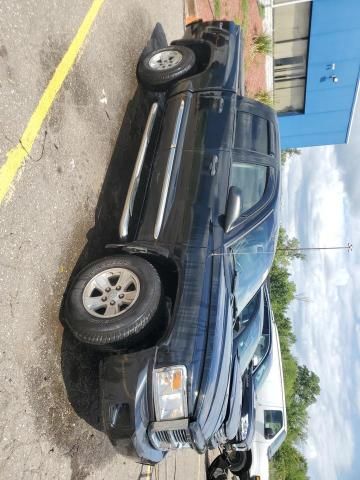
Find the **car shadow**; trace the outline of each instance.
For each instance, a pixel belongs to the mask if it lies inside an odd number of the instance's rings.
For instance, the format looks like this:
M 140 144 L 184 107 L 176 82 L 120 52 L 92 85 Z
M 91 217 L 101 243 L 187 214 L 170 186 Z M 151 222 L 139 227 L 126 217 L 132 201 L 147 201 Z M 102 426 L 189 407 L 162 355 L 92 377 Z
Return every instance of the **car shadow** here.
M 129 101 L 102 187 L 95 212 L 95 224 L 87 234 L 87 242 L 71 274 L 68 284 L 68 289 L 74 276 L 87 264 L 109 253 L 105 249 L 105 245 L 118 242 L 118 226 L 131 175 L 150 107 L 156 98 L 161 104 L 164 100 L 162 95 L 145 91 L 138 87 L 133 98 Z M 93 349 L 89 348 L 77 341 L 65 326 L 62 340 L 61 353 L 61 366 L 63 378 L 68 398 L 77 415 L 96 429 L 101 430 L 98 367 L 103 354 Z M 154 29 L 148 42 L 142 53 L 144 55 L 153 50 L 167 46 L 167 41 L 162 25 L 157 24 Z M 62 303 L 59 314 L 61 322 L 64 326 L 64 309 Z

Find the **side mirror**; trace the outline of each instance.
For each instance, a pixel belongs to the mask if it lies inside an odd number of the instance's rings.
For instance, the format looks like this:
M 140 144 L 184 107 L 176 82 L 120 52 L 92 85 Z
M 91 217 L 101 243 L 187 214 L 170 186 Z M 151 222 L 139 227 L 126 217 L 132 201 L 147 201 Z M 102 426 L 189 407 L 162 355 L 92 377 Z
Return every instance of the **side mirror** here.
M 235 227 L 238 222 L 240 216 L 241 210 L 241 193 L 239 188 L 232 186 L 229 191 L 227 202 L 224 228 L 226 233 L 230 231 Z

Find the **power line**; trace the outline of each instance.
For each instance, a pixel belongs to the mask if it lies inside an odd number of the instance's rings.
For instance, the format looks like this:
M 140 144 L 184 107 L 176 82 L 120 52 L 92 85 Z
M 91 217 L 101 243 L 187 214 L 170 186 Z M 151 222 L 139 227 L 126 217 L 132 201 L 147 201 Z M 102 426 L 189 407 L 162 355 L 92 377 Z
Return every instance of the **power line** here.
M 320 247 L 290 247 L 278 248 L 273 251 L 262 251 L 260 250 L 255 252 L 253 251 L 246 251 L 246 246 L 244 247 L 245 251 L 241 252 L 234 252 L 234 251 L 219 253 L 212 252 L 209 256 L 227 256 L 250 255 L 255 255 L 253 254 L 259 255 L 263 254 L 268 255 L 276 253 L 276 251 L 295 252 L 310 251 L 333 250 L 347 250 L 349 253 L 353 251 L 353 244 L 349 243 L 344 246 Z

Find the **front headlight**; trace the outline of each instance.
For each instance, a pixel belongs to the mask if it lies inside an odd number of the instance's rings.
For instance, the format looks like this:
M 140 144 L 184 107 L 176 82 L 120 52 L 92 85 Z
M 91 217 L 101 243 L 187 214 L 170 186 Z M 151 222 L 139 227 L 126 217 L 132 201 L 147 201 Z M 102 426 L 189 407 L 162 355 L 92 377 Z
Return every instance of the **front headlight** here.
M 172 420 L 184 418 L 188 416 L 186 388 L 187 376 L 186 366 L 178 366 L 168 367 L 154 370 L 153 376 L 154 398 L 156 419 L 159 421 L 164 420 Z

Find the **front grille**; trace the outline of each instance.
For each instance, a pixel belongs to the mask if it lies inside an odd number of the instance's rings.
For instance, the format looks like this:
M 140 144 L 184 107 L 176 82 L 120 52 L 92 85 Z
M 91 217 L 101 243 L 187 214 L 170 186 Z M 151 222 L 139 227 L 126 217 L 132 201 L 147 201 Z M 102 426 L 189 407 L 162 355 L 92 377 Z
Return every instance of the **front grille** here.
M 180 430 L 174 430 L 172 433 L 176 441 L 183 444 L 188 444 L 190 440 L 190 435 L 188 430 L 182 429 Z
M 152 430 L 150 433 L 150 437 L 155 447 L 161 450 L 168 450 L 180 448 L 185 448 L 190 447 L 191 439 L 190 433 L 188 429 L 175 429 L 173 430 Z
M 166 443 L 171 443 L 171 437 L 168 431 L 160 431 L 158 432 L 154 432 L 155 435 L 159 441 L 159 442 Z

